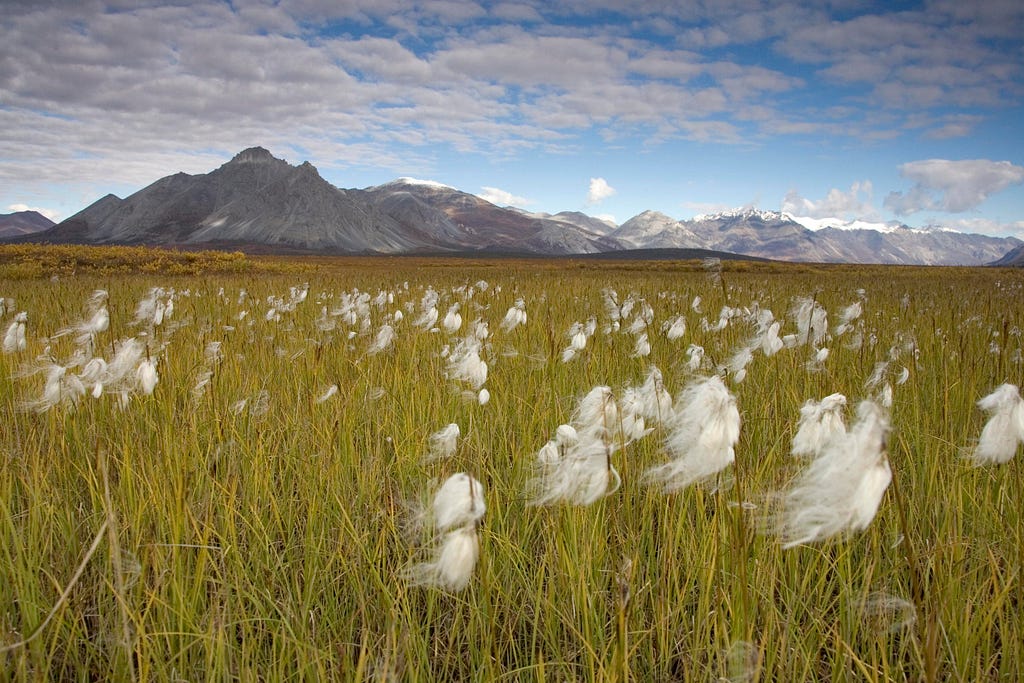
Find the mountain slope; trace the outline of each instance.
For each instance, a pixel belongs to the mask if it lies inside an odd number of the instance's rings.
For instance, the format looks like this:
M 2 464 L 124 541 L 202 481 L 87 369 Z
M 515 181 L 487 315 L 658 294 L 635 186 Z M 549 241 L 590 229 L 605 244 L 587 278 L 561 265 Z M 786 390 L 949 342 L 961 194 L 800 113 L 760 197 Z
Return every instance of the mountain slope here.
M 36 211 L 29 210 L 0 215 L 0 238 L 16 237 L 40 232 L 53 226 L 54 222 Z
M 696 217 L 688 221 L 679 221 L 651 210 L 632 218 L 610 235 L 637 248 L 703 248 L 787 261 L 938 265 L 982 265 L 995 260 L 1021 243 L 1017 238 L 1002 238 L 961 233 L 945 230 L 916 230 L 903 226 L 888 226 L 882 231 L 872 229 L 827 227 L 817 230 L 809 230 L 787 214 L 761 210 L 740 210 Z
M 197 175 L 178 173 L 161 179 L 123 200 L 109 195 L 39 236 L 43 240 L 57 242 L 182 245 L 258 245 L 302 250 L 354 253 L 391 253 L 489 250 L 563 254 L 593 252 L 621 246 L 570 224 L 529 218 L 454 189 L 432 184 L 403 180 L 364 190 L 342 190 L 326 182 L 308 161 L 296 167 L 272 156 L 267 150 L 257 147 L 245 150 L 213 172 Z
M 845 224 L 841 221 L 801 219 L 784 213 L 746 209 L 702 216 L 683 221 L 648 210 L 619 225 L 577 212 L 544 214 L 497 206 L 477 196 L 434 182 L 406 178 L 364 189 L 340 189 L 325 181 L 308 161 L 295 167 L 259 146 L 242 151 L 222 166 L 206 174 L 166 176 L 122 200 L 110 194 L 57 225 L 29 236 L 18 233 L 6 238 L 21 241 L 202 246 L 327 253 L 489 253 L 554 255 L 587 254 L 635 249 L 652 257 L 660 250 L 707 250 L 788 261 L 955 265 L 980 265 L 998 260 L 1023 242 L 1018 239 L 971 235 L 940 229 L 918 230 L 895 224 Z

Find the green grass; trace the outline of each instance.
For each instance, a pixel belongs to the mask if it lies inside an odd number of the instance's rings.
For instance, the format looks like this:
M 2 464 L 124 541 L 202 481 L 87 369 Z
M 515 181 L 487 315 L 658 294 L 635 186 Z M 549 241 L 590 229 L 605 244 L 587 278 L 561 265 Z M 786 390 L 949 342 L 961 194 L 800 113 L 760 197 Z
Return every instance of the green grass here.
M 721 332 L 704 330 L 689 303 L 700 294 L 704 317 L 717 322 L 724 291 L 694 264 L 642 266 L 571 263 L 325 260 L 300 275 L 80 275 L 0 281 L 0 292 L 29 314 L 27 350 L 0 357 L 0 648 L 28 638 L 57 604 L 53 617 L 33 640 L 0 653 L 0 669 L 9 680 L 495 680 L 518 681 L 896 680 L 1013 681 L 1024 678 L 1021 458 L 999 467 L 972 467 L 961 457 L 985 422 L 974 402 L 1003 382 L 1021 383 L 1022 272 L 1002 270 L 724 266 L 729 306 L 769 308 L 783 320 L 794 297 L 814 295 L 834 317 L 865 289 L 861 348 L 835 340 L 823 371 L 808 372 L 809 349 L 787 349 L 768 359 L 757 352 L 743 384 L 732 384 L 744 420 L 733 472 L 740 486 L 712 492 L 696 486 L 668 496 L 640 482 L 643 469 L 665 460 L 660 430 L 614 454 L 622 489 L 588 507 L 529 505 L 533 456 L 591 387 L 638 385 L 654 363 L 674 395 L 688 382 L 685 348 L 695 342 L 722 363 L 753 334 L 740 319 Z M 758 527 L 770 501 L 797 470 L 788 450 L 802 402 L 842 391 L 855 406 L 873 369 L 895 349 L 894 372 L 905 365 L 910 380 L 895 387 L 889 450 L 908 531 L 892 486 L 866 532 L 785 551 Z M 144 331 L 132 322 L 136 305 L 154 285 L 178 290 L 173 318 L 146 337 L 161 377 L 153 397 L 134 396 L 125 410 L 109 395 L 36 413 L 18 407 L 42 392 L 42 375 L 21 376 L 45 350 L 47 337 L 84 316 L 87 298 L 96 287 L 109 290 L 110 329 L 96 336 L 96 351 L 109 359 L 113 342 Z M 482 554 L 468 589 L 456 594 L 406 585 L 402 570 L 422 558 L 426 536 L 406 530 L 409 514 L 448 474 L 467 469 L 484 484 L 488 509 L 479 533 Z M 467 325 L 478 317 L 488 322 L 489 404 L 469 402 L 446 376 L 442 349 L 455 338 L 412 326 L 426 286 L 439 291 L 441 316 L 457 300 Z M 632 358 L 633 338 L 623 331 L 605 335 L 601 288 L 649 301 L 655 312 L 649 358 Z M 371 325 L 319 330 L 316 320 L 352 290 L 393 293 L 394 303 L 370 309 Z M 424 463 L 431 433 L 451 422 L 459 423 L 464 435 L 452 460 Z M 411 302 L 418 307 L 398 324 L 395 348 L 374 357 L 364 353 L 385 316 Z M 597 317 L 598 331 L 575 361 L 559 361 L 571 323 Z M 309 297 L 277 322 L 266 321 L 267 299 L 308 281 Z M 223 343 L 208 388 L 192 392 L 210 341 Z M 525 300 L 529 323 L 506 334 L 498 324 L 518 296 Z M 673 343 L 657 331 L 663 321 L 682 312 L 689 332 Z M 71 336 L 49 339 L 49 355 L 65 363 L 75 349 Z M 455 287 L 490 284 L 468 301 Z M 315 400 L 332 383 L 341 391 L 323 404 Z M 58 600 L 80 565 L 85 567 L 63 602 Z M 86 551 L 107 524 L 95 552 L 84 565 Z

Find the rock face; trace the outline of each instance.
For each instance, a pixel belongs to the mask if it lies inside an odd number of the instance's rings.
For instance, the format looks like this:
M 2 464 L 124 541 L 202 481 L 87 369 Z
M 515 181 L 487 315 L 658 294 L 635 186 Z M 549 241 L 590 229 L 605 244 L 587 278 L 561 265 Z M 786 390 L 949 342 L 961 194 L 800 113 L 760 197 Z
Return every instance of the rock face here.
M 9 238 L 35 234 L 53 226 L 54 222 L 36 211 L 29 210 L 0 215 L 0 238 Z
M 45 240 L 98 243 L 176 245 L 256 245 L 301 250 L 348 253 L 394 253 L 492 250 L 496 251 L 563 254 L 593 252 L 621 246 L 571 224 L 531 218 L 445 186 L 402 180 L 363 190 L 342 190 L 326 182 L 308 161 L 296 167 L 272 156 L 267 150 L 257 147 L 245 150 L 219 168 L 205 175 L 176 174 L 162 179 L 122 200 L 109 195 L 41 235 Z
M 789 261 L 938 265 L 982 265 L 998 259 L 1022 242 L 1014 238 L 1001 238 L 936 229 L 918 230 L 902 226 L 889 226 L 883 231 L 868 229 L 850 229 L 831 227 L 818 230 L 807 229 L 787 214 L 768 211 L 746 210 L 696 217 L 689 221 L 678 221 L 658 212 L 645 212 L 629 220 L 609 235 L 636 248 L 700 248 Z
M 1003 266 L 1024 267 L 1024 245 L 1020 245 L 1012 250 L 999 259 L 990 264 L 994 266 Z

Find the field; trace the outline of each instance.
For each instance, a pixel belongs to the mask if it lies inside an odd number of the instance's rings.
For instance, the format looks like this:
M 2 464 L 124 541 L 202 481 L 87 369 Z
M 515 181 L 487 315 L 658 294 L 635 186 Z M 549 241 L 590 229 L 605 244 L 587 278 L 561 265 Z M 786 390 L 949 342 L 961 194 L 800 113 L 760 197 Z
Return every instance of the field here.
M 705 681 L 894 680 L 1015 681 L 1024 679 L 1024 556 L 1021 454 L 1003 464 L 974 465 L 968 458 L 988 417 L 975 403 L 1003 383 L 1021 384 L 1024 271 L 719 264 L 337 259 L 266 261 L 238 255 L 175 267 L 173 255 L 151 261 L 133 252 L 125 268 L 104 271 L 103 260 L 0 259 L 1 334 L 25 311 L 25 346 L 0 355 L 0 671 L 5 680 L 396 680 Z M 648 419 L 645 430 L 627 438 L 619 424 L 604 426 L 604 452 L 621 482 L 589 498 L 537 504 L 545 484 L 537 453 L 575 413 L 593 387 L 608 386 L 622 418 L 629 389 L 641 386 L 656 366 L 678 410 L 684 389 L 699 378 L 721 375 L 742 419 L 733 463 L 712 477 L 668 493 L 644 471 L 667 461 L 672 419 Z M 868 527 L 784 548 L 778 525 L 780 501 L 809 462 L 790 455 L 802 405 L 837 392 L 847 397 L 846 425 L 866 398 L 885 408 L 892 481 Z M 443 584 L 428 566 L 443 539 L 427 511 L 441 483 L 457 472 L 470 473 L 481 485 L 487 513 L 473 526 L 479 554 L 464 588 Z M 741 354 L 772 311 L 784 348 Z M 433 435 L 452 422 L 461 428 L 453 453 L 438 454 Z M 829 316 L 819 339 L 793 304 Z M 459 376 L 466 349 L 487 365 Z M 505 316 L 518 305 L 527 319 L 509 330 Z M 462 320 L 457 330 L 443 324 L 454 303 Z M 92 358 L 104 358 L 106 375 L 89 375 Z M 681 317 L 686 332 L 671 340 L 666 331 Z M 434 307 L 437 322 L 419 320 Z

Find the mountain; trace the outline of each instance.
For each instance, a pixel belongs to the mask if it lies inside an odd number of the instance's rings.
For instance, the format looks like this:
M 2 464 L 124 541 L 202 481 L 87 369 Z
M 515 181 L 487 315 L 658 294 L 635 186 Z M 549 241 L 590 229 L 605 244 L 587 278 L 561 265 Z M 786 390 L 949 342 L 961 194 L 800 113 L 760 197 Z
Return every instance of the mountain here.
M 617 228 L 616 224 L 609 220 L 592 216 L 576 211 L 565 211 L 555 214 L 541 213 L 528 213 L 512 207 L 506 207 L 515 210 L 536 218 L 556 221 L 573 225 L 595 234 L 603 236 L 610 234 Z
M 919 230 L 900 225 L 884 224 L 870 229 L 857 224 L 848 225 L 833 221 L 830 226 L 810 230 L 797 219 L 785 213 L 748 209 L 694 217 L 688 221 L 680 221 L 656 212 L 645 212 L 627 221 L 609 235 L 636 248 L 703 248 L 787 261 L 836 262 L 936 265 L 981 265 L 994 261 L 1022 243 L 1015 238 L 1002 238 L 937 229 Z
M 215 171 L 198 175 L 179 173 L 163 178 L 122 200 L 111 194 L 36 237 L 48 242 L 70 242 L 167 245 L 257 246 L 295 250 L 349 253 L 397 253 L 479 251 L 483 250 L 562 254 L 596 252 L 621 247 L 618 243 L 567 223 L 538 219 L 500 208 L 480 198 L 440 184 L 404 179 L 363 190 L 337 188 L 325 181 L 309 162 L 294 167 L 259 146 L 242 151 Z
M 1021 245 L 1008 252 L 999 259 L 988 265 L 994 266 L 1005 266 L 1024 267 L 1024 245 Z
M 0 238 L 16 237 L 38 233 L 53 226 L 54 222 L 36 211 L 29 210 L 0 215 Z
M 458 253 L 548 255 L 591 254 L 628 251 L 643 257 L 709 251 L 788 261 L 947 265 L 979 265 L 994 262 L 1022 244 L 1021 240 L 967 234 L 935 228 L 920 230 L 897 224 L 873 224 L 797 218 L 785 213 L 744 209 L 679 220 L 648 210 L 619 225 L 578 212 L 536 213 L 495 205 L 479 197 L 436 182 L 405 178 L 363 189 L 340 189 L 325 181 L 309 162 L 294 166 L 259 147 L 252 147 L 206 175 L 178 173 L 159 180 L 124 199 L 109 194 L 63 222 L 33 234 L 14 233 L 6 238 L 21 241 L 182 246 L 332 253 Z

